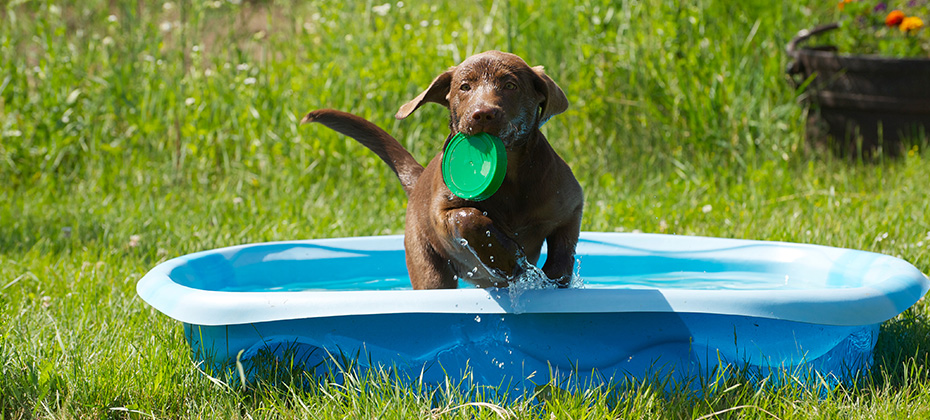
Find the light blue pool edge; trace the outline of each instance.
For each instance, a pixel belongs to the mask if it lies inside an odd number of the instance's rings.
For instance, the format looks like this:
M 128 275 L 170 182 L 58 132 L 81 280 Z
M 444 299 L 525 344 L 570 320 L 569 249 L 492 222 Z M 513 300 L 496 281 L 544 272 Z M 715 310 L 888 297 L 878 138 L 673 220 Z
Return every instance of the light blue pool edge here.
M 698 290 L 676 289 L 583 289 L 533 290 L 524 292 L 517 310 L 506 289 L 405 290 L 273 292 L 228 292 L 197 289 L 178 284 L 168 276 L 176 268 L 208 254 L 233 255 L 248 248 L 284 244 L 323 244 L 361 250 L 403 250 L 403 235 L 303 240 L 240 245 L 199 252 L 172 259 L 157 265 L 137 283 L 137 292 L 142 299 L 166 315 L 185 323 L 201 325 L 233 325 L 294 319 L 341 316 L 410 313 L 468 313 L 472 314 L 549 313 L 670 312 L 733 315 L 774 319 L 816 324 L 849 326 L 878 324 L 897 315 L 919 300 L 930 288 L 930 281 L 914 266 L 900 259 L 882 254 L 815 245 L 765 241 L 652 234 L 627 234 L 583 232 L 577 252 L 582 256 L 582 278 L 585 247 L 602 242 L 614 242 L 619 238 L 633 241 L 638 247 L 654 252 L 700 253 L 728 247 L 763 246 L 823 253 L 850 261 L 868 260 L 871 276 L 881 276 L 860 287 L 799 290 Z

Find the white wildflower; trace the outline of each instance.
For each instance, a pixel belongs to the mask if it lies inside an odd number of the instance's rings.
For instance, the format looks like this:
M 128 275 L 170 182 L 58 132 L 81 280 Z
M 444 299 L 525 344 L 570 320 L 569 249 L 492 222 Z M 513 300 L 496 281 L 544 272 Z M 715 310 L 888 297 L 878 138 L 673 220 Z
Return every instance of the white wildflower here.
M 380 16 L 386 16 L 389 12 L 391 8 L 391 4 L 389 3 L 385 3 L 379 6 L 373 6 L 371 9 L 374 13 Z

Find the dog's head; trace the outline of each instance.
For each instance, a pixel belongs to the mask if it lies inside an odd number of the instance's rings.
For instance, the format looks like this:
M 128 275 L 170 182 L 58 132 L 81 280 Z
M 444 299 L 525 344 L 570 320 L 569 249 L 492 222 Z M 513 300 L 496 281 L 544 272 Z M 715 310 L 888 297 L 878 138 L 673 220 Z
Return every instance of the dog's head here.
M 470 57 L 457 66 L 453 67 L 437 76 L 428 88 L 411 101 L 403 105 L 397 113 L 395 118 L 404 119 L 426 102 L 434 102 L 449 108 L 451 116 L 450 126 L 453 132 L 472 134 L 483 132 L 497 136 L 508 146 L 519 143 L 551 117 L 565 111 L 568 106 L 567 98 L 559 86 L 545 74 L 542 66 L 530 67 L 517 55 L 496 51 L 488 51 Z

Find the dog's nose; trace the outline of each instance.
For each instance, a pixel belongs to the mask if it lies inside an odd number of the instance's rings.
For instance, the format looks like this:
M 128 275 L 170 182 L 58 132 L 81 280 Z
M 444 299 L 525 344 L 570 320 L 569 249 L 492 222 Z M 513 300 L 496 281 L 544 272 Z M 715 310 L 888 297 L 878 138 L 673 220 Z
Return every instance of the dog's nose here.
M 484 122 L 488 123 L 493 121 L 499 118 L 500 110 L 497 108 L 487 107 L 483 107 L 485 108 L 480 108 L 474 111 L 471 117 L 475 122 Z

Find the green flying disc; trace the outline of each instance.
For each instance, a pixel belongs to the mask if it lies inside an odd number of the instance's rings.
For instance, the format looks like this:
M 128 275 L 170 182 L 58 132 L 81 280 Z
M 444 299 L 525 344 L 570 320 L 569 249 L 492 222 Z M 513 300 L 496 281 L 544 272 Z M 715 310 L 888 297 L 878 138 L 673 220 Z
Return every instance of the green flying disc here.
M 444 150 L 441 167 L 444 181 L 452 193 L 461 198 L 469 200 L 480 201 L 487 199 L 495 193 L 502 184 L 506 172 L 507 162 L 506 151 L 502 141 L 498 138 L 484 132 L 473 136 L 467 136 L 459 132 L 448 141 Z

